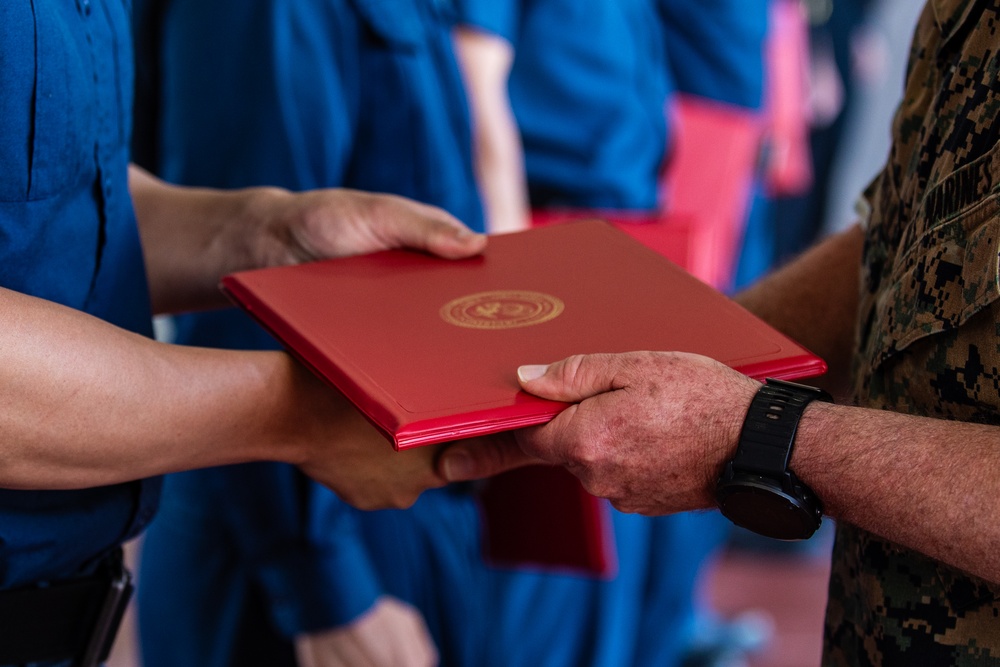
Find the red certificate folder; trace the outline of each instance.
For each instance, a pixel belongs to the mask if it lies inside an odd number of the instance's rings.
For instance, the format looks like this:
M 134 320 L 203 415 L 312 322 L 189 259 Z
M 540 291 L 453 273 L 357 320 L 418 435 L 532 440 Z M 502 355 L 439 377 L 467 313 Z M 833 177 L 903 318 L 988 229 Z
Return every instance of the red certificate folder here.
M 672 350 L 705 354 L 753 377 L 799 378 L 825 372 L 825 362 L 657 253 L 604 222 L 585 220 L 492 237 L 482 256 L 454 261 L 403 250 L 238 273 L 223 279 L 223 289 L 296 356 L 344 394 L 399 449 L 442 442 L 547 422 L 567 406 L 521 392 L 515 378 L 518 365 L 552 362 L 577 353 Z M 511 472 L 487 483 L 482 495 L 488 559 L 497 564 L 525 563 L 607 574 L 616 567 L 606 534 L 607 504 L 588 495 L 563 469 L 543 468 Z
M 223 289 L 294 354 L 345 395 L 398 449 L 493 433 L 546 422 L 567 406 L 521 392 L 515 378 L 518 365 L 552 362 L 577 353 L 671 350 L 707 355 L 753 377 L 795 378 L 823 373 L 825 362 L 669 261 L 602 221 L 583 221 L 492 237 L 482 256 L 454 261 L 402 250 L 238 273 L 223 278 Z

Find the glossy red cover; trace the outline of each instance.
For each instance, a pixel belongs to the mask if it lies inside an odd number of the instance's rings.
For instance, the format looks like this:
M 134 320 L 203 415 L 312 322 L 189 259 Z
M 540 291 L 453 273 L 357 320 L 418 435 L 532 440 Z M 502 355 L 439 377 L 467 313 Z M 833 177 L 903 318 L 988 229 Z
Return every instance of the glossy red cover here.
M 515 380 L 518 365 L 551 362 L 575 353 L 674 350 L 707 355 L 753 377 L 793 378 L 821 374 L 826 368 L 822 360 L 652 250 L 602 221 L 582 221 L 492 237 L 483 255 L 459 261 L 442 260 L 419 252 L 396 250 L 355 257 L 238 273 L 224 278 L 223 289 L 305 363 L 346 395 L 399 449 L 442 442 L 544 423 L 567 406 L 523 393 Z M 478 313 L 497 320 L 497 326 L 455 323 Z M 536 323 L 508 328 L 503 325 L 535 309 Z M 455 304 L 452 315 L 444 314 L 447 305 Z

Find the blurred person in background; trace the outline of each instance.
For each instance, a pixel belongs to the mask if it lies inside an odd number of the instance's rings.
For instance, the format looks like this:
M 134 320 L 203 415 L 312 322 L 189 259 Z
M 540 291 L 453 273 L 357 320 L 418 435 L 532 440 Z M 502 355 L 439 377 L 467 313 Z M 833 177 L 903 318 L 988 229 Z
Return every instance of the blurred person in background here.
M 502 209 L 511 228 L 527 225 L 533 212 L 580 217 L 617 216 L 654 219 L 666 208 L 661 196 L 661 176 L 672 142 L 664 107 L 678 90 L 756 114 L 761 105 L 763 82 L 762 46 L 767 27 L 765 2 L 723 2 L 710 5 L 682 0 L 591 0 L 525 0 L 503 4 L 482 0 L 460 0 L 456 41 L 473 108 L 478 175 L 488 200 L 492 189 L 502 198 L 516 192 L 519 204 Z M 623 665 L 708 665 L 736 659 L 746 650 L 759 647 L 767 633 L 766 625 L 742 634 L 708 620 L 696 599 L 696 584 L 706 562 L 724 542 L 728 526 L 719 516 L 690 514 L 654 519 L 611 513 L 619 562 L 618 576 L 609 581 L 499 568 L 490 572 L 491 598 L 511 601 L 493 606 L 491 645 L 496 664 Z M 530 606 L 536 621 L 526 629 L 520 615 Z
M 844 129 L 837 144 L 828 186 L 829 190 L 821 235 L 827 235 L 847 229 L 856 219 L 857 195 L 880 170 L 891 145 L 890 122 L 902 96 L 902 87 L 897 84 L 904 79 L 908 53 L 908 46 L 923 5 L 907 0 L 874 0 L 866 12 L 866 20 L 852 36 L 850 47 L 851 55 L 850 63 L 855 92 L 845 109 Z
M 453 58 L 449 22 L 441 4 L 427 0 L 402 0 L 389 4 L 375 0 L 168 0 L 136 1 L 136 34 L 141 55 L 136 150 L 156 172 L 172 182 L 205 186 L 243 187 L 266 184 L 296 191 L 331 185 L 407 196 L 445 209 L 472 229 L 483 230 L 483 215 L 472 170 L 471 139 L 462 81 Z M 365 533 L 378 514 L 359 513 L 288 465 L 254 464 L 169 476 L 165 483 L 162 515 L 143 545 L 139 596 L 141 642 L 145 666 L 302 665 L 370 664 L 393 665 L 475 664 L 482 601 L 473 594 L 480 565 L 478 507 L 466 487 L 447 489 L 419 500 L 413 518 L 435 506 L 447 520 L 427 527 L 428 532 L 453 534 L 462 547 L 446 551 L 437 538 L 418 541 L 399 534 L 388 551 L 369 549 Z M 242 312 L 231 310 L 175 318 L 176 339 L 183 344 L 242 349 L 276 349 L 278 344 Z M 396 570 L 417 571 L 423 587 L 405 588 Z
M 873 0 L 804 0 L 802 9 L 808 28 L 807 75 L 806 94 L 810 182 L 808 186 L 796 193 L 792 190 L 776 194 L 771 205 L 774 245 L 774 262 L 779 265 L 798 255 L 820 238 L 828 205 L 833 166 L 846 125 L 848 109 L 852 108 L 858 88 L 855 62 L 855 51 L 861 29 L 868 19 Z

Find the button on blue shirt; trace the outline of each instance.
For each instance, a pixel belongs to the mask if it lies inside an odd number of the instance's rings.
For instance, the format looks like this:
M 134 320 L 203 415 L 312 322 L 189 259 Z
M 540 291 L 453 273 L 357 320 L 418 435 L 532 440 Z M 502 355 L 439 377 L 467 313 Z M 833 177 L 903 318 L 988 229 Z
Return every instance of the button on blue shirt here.
M 122 0 L 79 0 L 76 4 L 55 0 L 4 0 L 0 5 L 0 167 L 0 286 L 76 308 L 136 332 L 151 335 L 148 289 L 127 181 L 132 79 L 132 64 L 128 10 Z M 156 508 L 160 481 L 153 480 L 71 491 L 0 491 L 0 588 L 82 574 L 103 555 L 148 524 Z

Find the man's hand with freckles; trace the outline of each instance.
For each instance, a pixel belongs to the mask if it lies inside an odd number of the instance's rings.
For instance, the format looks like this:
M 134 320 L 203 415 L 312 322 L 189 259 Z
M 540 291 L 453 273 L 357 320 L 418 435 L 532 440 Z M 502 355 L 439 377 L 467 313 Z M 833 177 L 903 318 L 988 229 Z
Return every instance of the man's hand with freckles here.
M 547 366 L 523 366 L 517 371 L 522 388 L 543 398 L 574 403 L 548 424 L 516 431 L 512 437 L 495 439 L 474 447 L 456 444 L 442 452 L 437 469 L 450 481 L 487 477 L 518 465 L 541 461 L 563 465 L 579 477 L 589 493 L 610 499 L 618 510 L 648 514 L 664 514 L 714 506 L 713 489 L 725 461 L 732 456 L 746 411 L 759 383 L 711 359 L 697 355 L 665 352 L 637 352 L 613 355 L 603 354 L 574 356 Z

